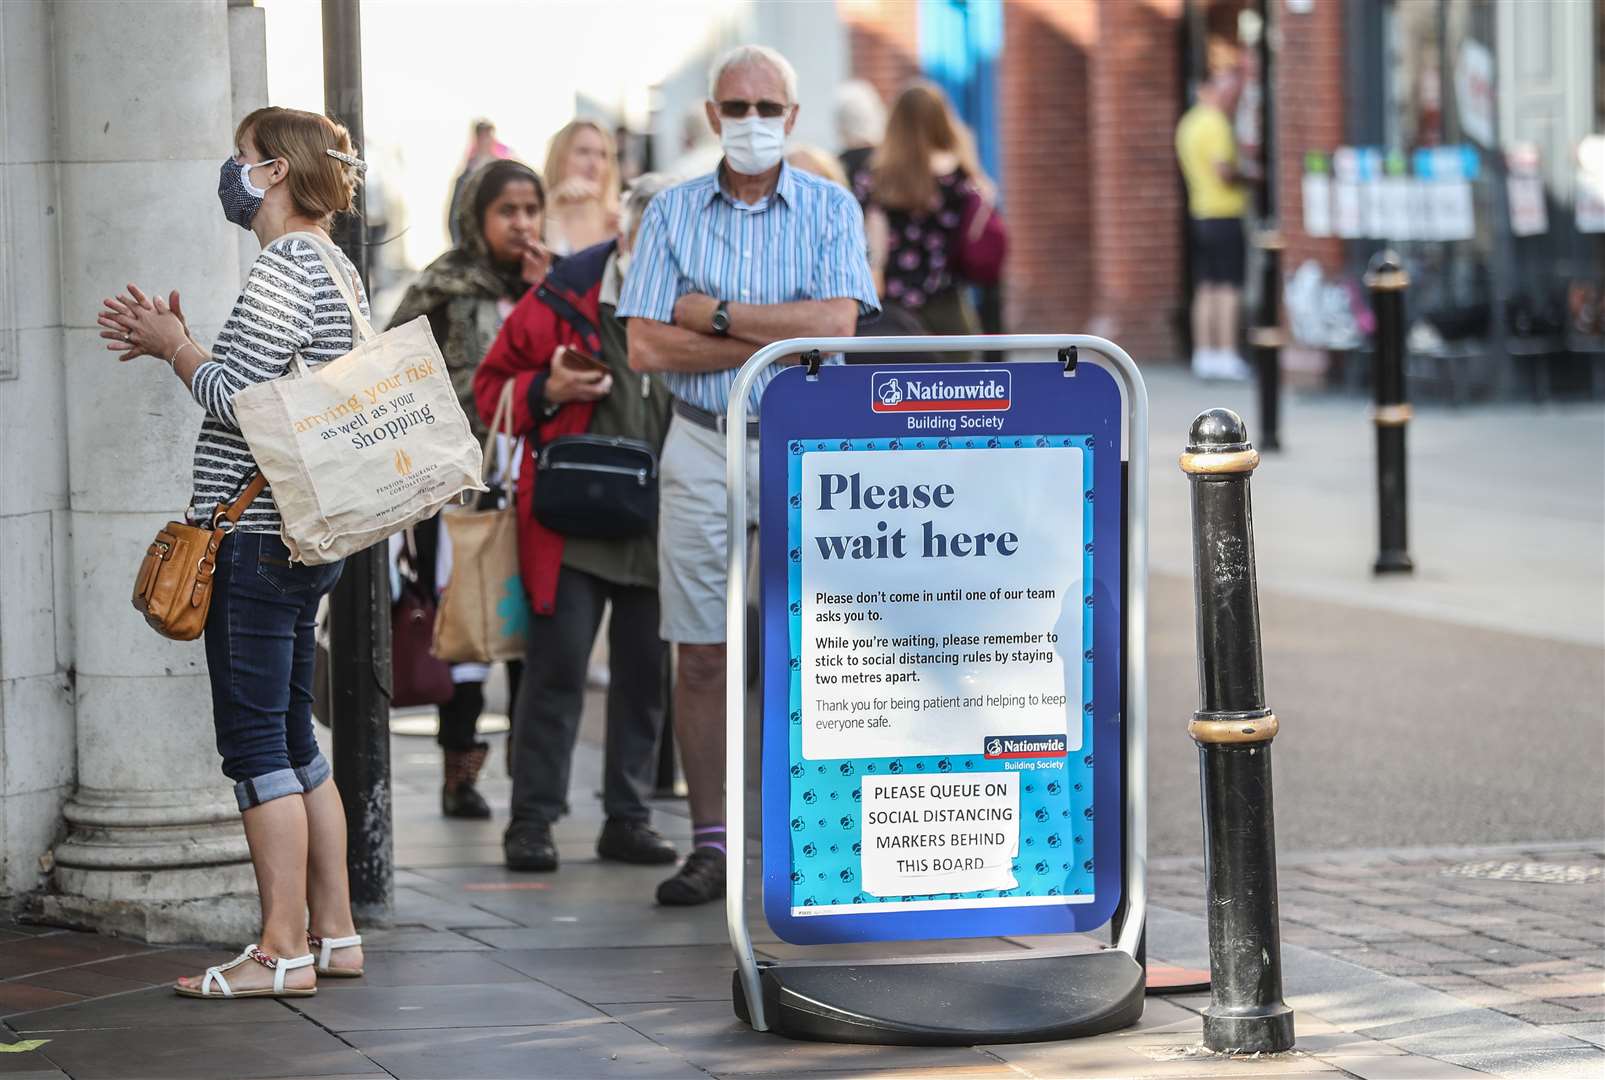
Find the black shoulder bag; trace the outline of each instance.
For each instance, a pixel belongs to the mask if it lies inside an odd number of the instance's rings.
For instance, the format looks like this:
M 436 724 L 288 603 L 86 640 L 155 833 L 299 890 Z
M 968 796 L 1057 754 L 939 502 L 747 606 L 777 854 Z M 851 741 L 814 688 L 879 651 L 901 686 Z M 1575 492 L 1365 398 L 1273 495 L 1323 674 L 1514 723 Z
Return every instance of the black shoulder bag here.
M 658 501 L 658 463 L 656 451 L 646 442 L 621 436 L 565 435 L 539 445 L 536 460 L 538 482 L 533 486 L 532 515 L 544 527 L 565 536 L 602 539 L 624 539 L 656 533 Z M 567 299 L 542 284 L 536 296 L 577 331 L 594 351 L 600 352 L 601 339 L 598 328 Z

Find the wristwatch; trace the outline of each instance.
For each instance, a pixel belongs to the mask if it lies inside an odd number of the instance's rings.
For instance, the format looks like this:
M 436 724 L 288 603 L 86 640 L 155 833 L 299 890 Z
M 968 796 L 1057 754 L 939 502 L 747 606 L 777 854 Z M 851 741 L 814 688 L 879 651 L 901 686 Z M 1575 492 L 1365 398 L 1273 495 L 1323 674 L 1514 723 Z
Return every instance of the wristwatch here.
M 713 333 L 718 336 L 724 336 L 728 334 L 730 323 L 728 311 L 728 301 L 720 301 L 712 317 L 711 322 Z

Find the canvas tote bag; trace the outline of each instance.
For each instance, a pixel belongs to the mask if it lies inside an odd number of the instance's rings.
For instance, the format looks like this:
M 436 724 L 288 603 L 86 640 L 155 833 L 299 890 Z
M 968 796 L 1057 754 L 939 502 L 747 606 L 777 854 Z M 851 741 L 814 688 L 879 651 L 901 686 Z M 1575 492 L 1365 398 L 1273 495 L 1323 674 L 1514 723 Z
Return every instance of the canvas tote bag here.
M 503 470 L 502 482 L 508 495 L 504 507 L 478 510 L 446 510 L 440 517 L 453 551 L 450 577 L 439 602 L 432 651 L 437 658 L 455 663 L 523 660 L 529 607 L 521 581 L 513 482 L 509 468 Z M 494 449 L 498 433 L 511 445 L 513 380 L 506 382 L 482 453 L 487 469 L 495 459 Z
M 357 345 L 351 352 L 311 371 L 297 352 L 292 362 L 299 375 L 251 385 L 233 398 L 242 435 L 269 484 L 283 522 L 284 539 L 293 559 L 308 565 L 329 563 L 366 548 L 432 514 L 467 490 L 483 491 L 481 447 L 474 439 L 425 316 L 378 334 L 361 314 L 352 285 L 338 267 L 326 240 L 309 233 L 293 233 L 314 245 L 350 310 Z

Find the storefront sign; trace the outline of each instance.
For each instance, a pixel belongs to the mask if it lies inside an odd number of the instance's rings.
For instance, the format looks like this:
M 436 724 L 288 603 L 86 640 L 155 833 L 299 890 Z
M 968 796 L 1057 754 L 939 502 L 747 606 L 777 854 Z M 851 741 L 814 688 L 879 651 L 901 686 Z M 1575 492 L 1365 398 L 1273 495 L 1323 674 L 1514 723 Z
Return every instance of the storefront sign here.
M 1506 185 L 1511 231 L 1517 237 L 1541 235 L 1548 231 L 1547 209 L 1544 183 L 1540 171 L 1540 160 L 1538 148 L 1529 142 L 1512 146 L 1506 153 L 1507 170 Z
M 1490 50 L 1479 42 L 1468 38 L 1462 43 L 1455 67 L 1454 76 L 1457 111 L 1462 132 L 1486 148 L 1495 146 L 1494 62 Z
M 1301 192 L 1302 222 L 1305 235 L 1312 237 L 1327 237 L 1333 234 L 1332 207 L 1332 185 L 1329 159 L 1323 154 L 1313 152 L 1305 154 L 1305 169 L 1302 180 Z
M 1578 152 L 1578 169 L 1575 193 L 1575 218 L 1578 231 L 1584 233 L 1605 233 L 1605 134 L 1585 136 L 1581 141 Z

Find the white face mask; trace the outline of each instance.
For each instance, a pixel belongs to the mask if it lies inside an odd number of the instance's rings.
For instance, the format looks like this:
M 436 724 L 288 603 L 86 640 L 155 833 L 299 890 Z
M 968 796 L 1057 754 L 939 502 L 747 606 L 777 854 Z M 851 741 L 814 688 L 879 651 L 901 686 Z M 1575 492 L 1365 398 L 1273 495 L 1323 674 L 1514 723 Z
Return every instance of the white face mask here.
M 740 119 L 722 119 L 721 124 L 721 142 L 728 165 L 736 173 L 749 176 L 760 175 L 777 165 L 782 157 L 785 140 L 785 118 L 764 119 L 754 114 Z

